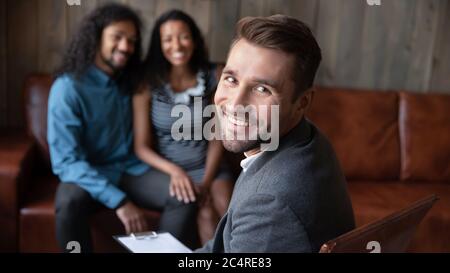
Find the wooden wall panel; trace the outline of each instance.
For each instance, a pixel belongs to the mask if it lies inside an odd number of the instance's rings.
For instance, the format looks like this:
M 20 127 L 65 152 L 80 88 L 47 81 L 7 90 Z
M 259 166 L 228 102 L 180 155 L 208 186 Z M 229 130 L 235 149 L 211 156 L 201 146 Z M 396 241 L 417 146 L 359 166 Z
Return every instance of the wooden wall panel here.
M 439 12 L 443 5 L 443 1 L 439 0 L 429 0 L 425 1 L 417 0 L 413 18 L 414 18 L 412 34 L 410 37 L 409 46 L 411 51 L 409 63 L 405 68 L 408 76 L 404 86 L 400 86 L 407 90 L 413 90 L 423 92 L 429 91 L 432 69 L 433 53 L 437 34 L 439 19 Z
M 54 0 L 40 0 L 38 7 L 38 66 L 37 71 L 47 73 L 53 73 L 56 66 L 58 66 L 61 61 L 61 59 L 67 38 L 66 27 L 66 4 L 64 1 Z
M 253 16 L 266 16 L 267 11 L 266 7 L 267 5 L 267 1 L 265 0 L 246 0 L 240 2 L 239 13 L 240 17 Z
M 37 11 L 39 6 L 37 1 L 21 0 L 7 0 L 8 15 L 7 22 L 8 26 L 7 49 L 7 73 L 8 77 L 7 88 L 8 92 L 7 101 L 7 116 L 8 118 L 7 127 L 22 127 L 24 122 L 23 99 L 22 89 L 26 76 L 33 72 L 38 71 L 38 35 L 39 31 L 38 26 L 38 15 Z
M 450 30 L 449 32 L 450 24 L 450 1 L 443 1 L 439 9 L 439 17 L 438 28 L 436 36 L 434 37 L 435 41 L 435 46 L 432 58 L 432 74 L 431 76 L 429 90 L 434 91 L 445 93 L 450 93 Z
M 382 0 L 382 6 L 368 6 L 364 0 L 113 0 L 113 2 L 128 4 L 140 14 L 144 22 L 143 37 L 144 53 L 148 48 L 150 32 L 157 17 L 168 9 L 175 8 L 183 10 L 193 17 L 204 34 L 209 49 L 211 61 L 225 62 L 234 31 L 235 23 L 244 16 L 267 16 L 272 14 L 281 13 L 293 16 L 306 22 L 315 34 L 323 52 L 323 60 L 316 79 L 317 84 L 324 85 L 386 90 L 391 89 L 399 89 L 420 92 L 436 91 L 450 93 L 450 33 L 448 29 L 450 22 L 450 0 Z M 7 0 L 0 3 L 0 58 L 0 127 L 23 127 L 22 102 L 21 88 L 26 75 L 32 72 L 52 72 L 61 59 L 64 47 L 71 38 L 80 22 L 94 8 L 112 0 L 81 0 L 81 6 L 69 6 L 62 0 Z
M 234 35 L 234 29 L 236 22 L 240 19 L 239 12 L 239 7 L 240 1 L 236 0 L 218 0 L 211 2 L 211 7 L 210 11 L 212 15 L 211 18 L 211 29 L 213 30 L 211 35 L 209 47 L 210 49 L 210 57 L 212 61 L 220 62 L 224 62 L 226 58 L 228 52 L 229 46 Z
M 212 1 L 206 0 L 184 0 L 184 11 L 194 18 L 204 37 L 206 43 L 209 45 L 210 43 L 212 33 L 211 22 L 211 5 Z
M 352 0 L 341 3 L 339 10 L 339 29 L 334 48 L 337 51 L 332 55 L 335 60 L 333 85 L 345 86 L 359 78 L 364 71 L 361 65 L 361 61 L 364 57 L 362 45 L 363 41 L 364 25 L 356 22 L 363 22 L 367 5 L 364 1 Z M 357 87 L 358 82 L 354 82 L 353 87 Z
M 128 4 L 139 14 L 143 22 L 142 35 L 143 44 L 142 42 L 143 53 L 142 53 L 144 58 L 148 49 L 149 43 L 154 22 L 156 19 L 156 10 L 157 0 L 128 0 Z
M 6 62 L 7 54 L 7 1 L 1 1 L 0 4 L 0 128 L 6 127 L 8 118 L 7 115 L 8 114 L 7 107 L 8 98 L 7 87 L 7 60 Z
M 316 33 L 317 25 L 317 15 L 318 11 L 319 1 L 303 0 L 291 0 L 288 2 L 286 2 L 286 14 L 292 16 L 301 20 L 310 26 L 314 33 Z
M 318 0 L 318 13 L 316 27 L 316 38 L 322 50 L 322 62 L 316 77 L 316 82 L 322 85 L 333 85 L 336 75 L 335 75 L 338 64 L 337 63 L 338 40 L 339 34 L 339 27 L 341 18 L 339 15 L 341 11 L 341 5 L 336 1 Z
M 79 26 L 82 19 L 91 11 L 97 6 L 97 0 L 90 0 L 86 1 L 82 1 L 80 6 L 70 6 L 66 5 L 66 24 L 65 22 L 67 37 L 66 45 Z

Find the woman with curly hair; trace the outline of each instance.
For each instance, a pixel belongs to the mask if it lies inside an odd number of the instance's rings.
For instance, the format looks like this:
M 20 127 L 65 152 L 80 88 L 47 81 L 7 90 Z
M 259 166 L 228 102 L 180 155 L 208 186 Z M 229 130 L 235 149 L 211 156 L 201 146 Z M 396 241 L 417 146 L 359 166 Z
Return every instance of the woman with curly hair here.
M 138 157 L 155 169 L 155 172 L 164 177 L 168 181 L 170 194 L 187 203 L 198 201 L 199 207 L 198 221 L 200 238 L 203 243 L 212 238 L 216 226 L 220 217 L 226 212 L 233 188 L 233 180 L 226 164 L 220 160 L 224 151 L 220 140 L 208 141 L 204 138 L 197 140 L 192 137 L 187 139 L 175 140 L 172 134 L 172 127 L 178 118 L 170 116 L 172 109 L 180 104 L 189 107 L 192 113 L 196 111 L 203 112 L 203 107 L 212 103 L 212 98 L 216 88 L 221 68 L 209 62 L 207 52 L 204 41 L 199 29 L 192 18 L 184 12 L 177 10 L 170 10 L 159 17 L 156 22 L 152 33 L 149 50 L 144 65 L 147 77 L 143 86 L 133 97 L 135 145 L 135 152 Z M 191 128 L 182 128 L 190 132 L 201 131 L 207 119 L 195 116 L 193 121 L 189 118 Z M 201 101 L 202 109 L 194 109 L 194 100 Z

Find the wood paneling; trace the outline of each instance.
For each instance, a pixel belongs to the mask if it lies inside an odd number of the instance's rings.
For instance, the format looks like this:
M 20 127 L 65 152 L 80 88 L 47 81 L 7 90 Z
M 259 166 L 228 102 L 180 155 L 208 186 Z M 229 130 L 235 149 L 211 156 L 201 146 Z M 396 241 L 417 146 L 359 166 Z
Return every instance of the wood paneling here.
M 449 32 L 450 24 L 450 1 L 444 1 L 440 7 L 438 27 L 437 33 L 435 37 L 435 48 L 433 53 L 431 77 L 429 89 L 433 91 L 437 91 L 445 93 L 450 93 L 450 30 Z
M 225 61 L 234 32 L 235 23 L 244 16 L 266 16 L 278 13 L 287 14 L 300 19 L 310 25 L 318 40 L 323 52 L 323 60 L 317 76 L 316 83 L 321 85 L 351 87 L 374 89 L 399 89 L 421 92 L 434 91 L 450 93 L 450 33 L 447 28 L 450 24 L 450 0 L 382 0 L 382 6 L 368 6 L 364 0 L 116 0 L 112 2 L 128 4 L 138 12 L 144 21 L 143 38 L 143 49 L 147 50 L 151 32 L 154 22 L 159 15 L 169 9 L 174 8 L 183 10 L 193 17 L 204 34 L 209 50 L 211 60 L 221 62 Z M 60 61 L 64 46 L 73 34 L 83 17 L 96 7 L 112 0 L 81 0 L 81 6 L 68 6 L 63 0 L 8 0 L 0 2 L 0 111 L 0 127 L 21 127 L 23 123 L 21 88 L 26 75 L 32 72 L 51 73 Z
M 204 35 L 205 41 L 208 45 L 210 44 L 212 32 L 211 23 L 212 18 L 211 17 L 211 12 L 209 12 L 211 8 L 212 1 L 208 1 L 202 0 L 203 1 L 193 0 L 186 0 L 182 2 L 184 2 L 184 6 L 183 10 L 187 13 L 194 18 L 198 26 Z
M 38 71 L 38 40 L 39 34 L 38 23 L 38 1 L 22 0 L 7 0 L 7 22 L 8 26 L 7 45 L 7 93 L 7 127 L 22 127 L 24 122 L 23 99 L 22 91 L 24 80 L 28 74 Z
M 211 38 L 209 42 L 210 57 L 212 61 L 220 62 L 224 62 L 226 58 L 228 52 L 229 46 L 232 40 L 234 33 L 234 28 L 236 23 L 240 17 L 239 14 L 239 7 L 240 1 L 236 0 L 219 0 L 217 1 L 212 1 L 210 11 L 212 15 L 211 24 Z
M 38 42 L 38 71 L 48 72 L 52 72 L 57 65 L 61 62 L 61 58 L 67 38 L 66 25 L 66 4 L 64 1 L 54 0 L 40 0 L 38 7 L 38 29 L 39 33 Z
M 68 40 L 70 40 L 70 35 L 74 33 L 78 27 L 82 19 L 91 11 L 97 6 L 97 1 L 95 0 L 90 0 L 86 1 L 81 1 L 82 4 L 78 6 L 70 6 L 66 5 L 66 32 Z
M 7 1 L 1 1 L 0 4 L 0 128 L 5 127 L 7 123 L 7 113 L 8 115 L 7 108 L 7 60 L 6 62 L 7 54 Z
M 151 32 L 153 28 L 154 22 L 156 19 L 156 10 L 157 0 L 129 0 L 128 3 L 139 15 L 141 18 L 143 23 L 142 32 L 142 36 L 143 44 L 142 42 L 143 52 L 143 56 L 145 56 L 147 51 L 151 36 Z

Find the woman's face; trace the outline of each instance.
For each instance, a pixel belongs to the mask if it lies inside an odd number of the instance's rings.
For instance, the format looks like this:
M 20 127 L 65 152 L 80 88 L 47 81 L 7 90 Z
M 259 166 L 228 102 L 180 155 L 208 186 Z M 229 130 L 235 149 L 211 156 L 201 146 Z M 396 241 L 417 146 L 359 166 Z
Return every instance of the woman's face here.
M 184 66 L 188 65 L 193 53 L 194 49 L 194 44 L 191 32 L 187 24 L 180 20 L 171 20 L 162 24 L 160 28 L 161 42 L 161 46 L 164 57 L 174 66 Z

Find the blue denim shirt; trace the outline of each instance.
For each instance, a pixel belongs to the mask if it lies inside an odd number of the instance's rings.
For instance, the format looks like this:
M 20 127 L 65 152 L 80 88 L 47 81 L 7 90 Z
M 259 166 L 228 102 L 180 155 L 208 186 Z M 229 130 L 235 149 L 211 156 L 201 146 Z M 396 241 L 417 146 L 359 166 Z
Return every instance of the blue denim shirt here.
M 149 167 L 137 159 L 133 153 L 132 117 L 131 98 L 120 92 L 116 83 L 106 74 L 92 65 L 83 76 L 77 79 L 66 74 L 57 78 L 51 89 L 48 104 L 48 130 L 47 134 L 53 172 L 64 182 L 76 183 L 82 188 L 89 192 L 92 197 L 110 208 L 116 208 L 125 197 L 125 193 L 118 188 L 119 181 L 123 174 L 139 175 L 144 173 Z

